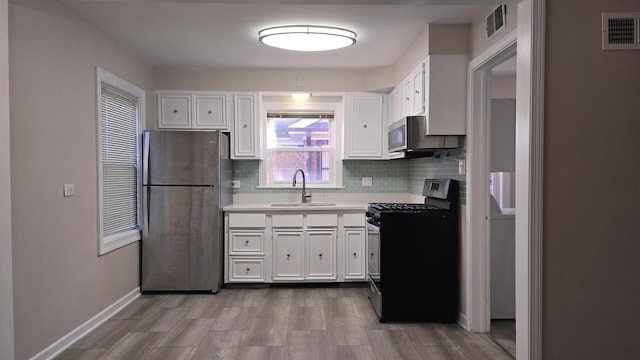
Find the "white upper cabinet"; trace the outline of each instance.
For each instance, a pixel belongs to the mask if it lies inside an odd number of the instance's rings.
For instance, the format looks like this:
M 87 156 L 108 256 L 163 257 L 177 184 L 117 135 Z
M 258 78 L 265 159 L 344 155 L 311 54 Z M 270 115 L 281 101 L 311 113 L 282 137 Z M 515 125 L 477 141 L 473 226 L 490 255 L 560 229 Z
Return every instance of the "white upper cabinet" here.
M 192 101 L 191 94 L 187 93 L 158 93 L 158 128 L 190 128 L 192 123 Z
M 225 94 L 195 94 L 195 122 L 194 127 L 197 128 L 222 129 L 228 129 L 227 116 L 227 110 L 228 96 Z
M 425 83 L 425 72 L 424 63 L 420 63 L 414 70 L 410 75 L 411 83 L 413 86 L 411 97 L 412 95 L 412 104 L 413 106 L 411 110 L 411 114 L 422 114 L 425 110 L 425 99 L 424 95 Z
M 389 95 L 389 116 L 387 125 L 390 125 L 401 118 L 403 113 L 402 106 L 403 103 L 402 98 L 402 86 L 398 86 L 393 89 Z M 386 127 L 382 130 L 386 131 L 387 129 Z
M 427 135 L 464 135 L 466 131 L 466 99 L 467 55 L 430 55 L 410 72 L 405 78 L 390 94 L 390 124 L 406 116 L 425 115 L 427 119 Z
M 425 62 L 425 86 L 424 90 L 425 106 L 424 114 L 427 118 L 427 135 L 464 135 L 466 131 L 466 119 L 467 69 L 468 61 L 466 55 L 429 55 Z
M 386 134 L 386 127 L 384 122 L 383 103 L 384 95 L 368 93 L 347 93 L 345 96 L 345 125 L 344 152 L 343 159 L 378 159 L 383 157 L 383 129 Z
M 425 104 L 424 91 L 424 84 L 425 76 L 424 63 L 420 63 L 403 81 L 401 85 L 402 97 L 402 114 L 392 121 L 396 121 L 405 116 L 410 116 L 422 114 L 424 111 Z
M 239 94 L 234 94 L 234 106 L 232 146 L 232 159 L 260 159 L 259 142 L 258 119 L 258 93 L 247 93 Z
M 175 91 L 160 91 L 157 93 L 158 101 L 158 128 L 163 129 L 210 129 L 229 130 L 227 110 L 229 99 L 225 93 L 215 92 L 197 92 Z

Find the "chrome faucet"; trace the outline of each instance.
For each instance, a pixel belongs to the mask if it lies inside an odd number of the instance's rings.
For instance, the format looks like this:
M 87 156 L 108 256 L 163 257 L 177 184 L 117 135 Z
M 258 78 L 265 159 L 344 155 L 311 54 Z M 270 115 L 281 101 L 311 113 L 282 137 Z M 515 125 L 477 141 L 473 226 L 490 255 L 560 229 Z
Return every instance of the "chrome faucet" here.
M 304 171 L 301 169 L 297 169 L 294 173 L 293 177 L 292 186 L 295 187 L 296 185 L 296 178 L 299 171 L 302 175 L 302 179 L 303 183 L 302 188 L 302 203 L 306 203 L 307 199 L 311 199 L 311 194 L 306 192 L 306 181 Z

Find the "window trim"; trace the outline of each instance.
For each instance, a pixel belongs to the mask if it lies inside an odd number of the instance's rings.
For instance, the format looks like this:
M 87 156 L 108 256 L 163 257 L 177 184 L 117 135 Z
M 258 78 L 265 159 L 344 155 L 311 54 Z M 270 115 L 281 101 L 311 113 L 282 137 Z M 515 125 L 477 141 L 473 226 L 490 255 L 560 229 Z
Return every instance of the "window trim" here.
M 138 148 L 137 167 L 137 204 L 138 212 L 137 216 L 138 230 L 131 230 L 105 237 L 103 231 L 103 189 L 102 138 L 101 134 L 102 126 L 100 116 L 102 101 L 102 84 L 105 83 L 129 94 L 137 98 L 137 104 L 138 108 L 136 124 L 137 131 L 138 145 L 140 140 L 141 132 L 143 128 L 145 118 L 145 91 L 134 85 L 99 67 L 96 67 L 96 128 L 97 166 L 97 182 L 98 188 L 97 195 L 98 219 L 97 217 L 98 239 L 98 256 L 106 254 L 137 241 L 141 240 L 141 193 L 142 189 L 141 184 L 142 179 L 141 172 L 141 157 Z
M 328 189 L 343 188 L 342 144 L 342 127 L 344 116 L 343 105 L 342 101 L 338 102 L 287 102 L 277 101 L 271 102 L 263 101 L 260 111 L 260 128 L 265 130 L 260 133 L 262 137 L 261 141 L 263 153 L 266 157 L 259 164 L 258 188 L 293 188 L 289 182 L 277 183 L 269 182 L 268 170 L 271 163 L 270 159 L 266 155 L 269 153 L 267 147 L 267 113 L 294 111 L 315 112 L 330 112 L 334 113 L 334 117 L 331 123 L 331 129 L 330 144 L 334 144 L 330 148 L 326 148 L 330 153 L 332 170 L 329 183 L 311 182 L 307 182 L 307 188 Z

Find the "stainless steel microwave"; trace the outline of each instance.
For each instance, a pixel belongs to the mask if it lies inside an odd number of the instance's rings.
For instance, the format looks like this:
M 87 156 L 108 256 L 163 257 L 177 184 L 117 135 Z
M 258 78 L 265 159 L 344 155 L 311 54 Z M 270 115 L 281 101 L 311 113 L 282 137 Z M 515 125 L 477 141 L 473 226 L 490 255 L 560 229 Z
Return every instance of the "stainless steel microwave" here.
M 427 131 L 427 120 L 425 116 L 407 116 L 389 126 L 388 135 L 388 144 L 389 152 L 433 151 L 440 149 L 458 148 L 459 144 L 459 137 L 452 135 L 426 135 Z

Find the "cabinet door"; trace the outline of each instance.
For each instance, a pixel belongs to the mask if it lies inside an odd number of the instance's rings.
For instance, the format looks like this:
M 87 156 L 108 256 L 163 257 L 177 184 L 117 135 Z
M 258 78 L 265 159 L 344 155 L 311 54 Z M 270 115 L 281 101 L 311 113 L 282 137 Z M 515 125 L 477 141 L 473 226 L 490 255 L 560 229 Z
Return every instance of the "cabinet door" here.
M 467 79 L 467 71 L 468 61 L 466 55 L 429 55 L 426 60 L 425 69 L 425 106 L 427 118 L 427 135 L 464 135 L 466 131 Z
M 403 117 L 402 106 L 401 92 L 401 88 L 402 87 L 398 86 L 390 93 L 389 98 L 389 118 L 388 125 L 390 125 L 394 122 L 399 120 Z M 383 127 L 383 131 L 386 131 L 387 129 Z
M 344 280 L 365 280 L 365 260 L 366 256 L 364 252 L 365 246 L 365 232 L 364 228 L 355 228 L 353 229 L 345 229 L 344 234 L 344 244 L 345 250 L 344 261 Z
M 328 229 L 326 230 L 307 230 L 307 264 L 306 279 L 337 280 L 336 261 L 336 229 Z
M 345 132 L 345 159 L 362 159 L 381 158 L 383 153 L 382 140 L 383 112 L 383 96 L 376 94 L 366 94 L 348 94 L 346 98 L 347 102 L 347 108 Z
M 227 129 L 226 94 L 197 94 L 195 97 L 195 120 L 194 127 L 196 128 L 209 129 Z
M 191 115 L 192 111 L 190 94 L 158 94 L 158 128 L 191 128 Z
M 411 74 L 405 78 L 401 85 L 402 87 L 402 110 L 403 116 L 409 116 L 413 115 L 414 103 L 414 94 L 413 96 L 414 91 L 413 78 Z
M 295 231 L 273 230 L 273 244 L 274 248 L 273 255 L 273 280 L 304 280 L 303 272 L 304 256 L 303 248 L 303 230 Z
M 234 126 L 232 159 L 258 159 L 258 136 L 256 123 L 257 121 L 257 96 L 254 94 L 234 94 Z
M 413 102 L 412 115 L 418 115 L 424 113 L 425 109 L 425 99 L 424 95 L 425 81 L 424 73 L 425 75 L 424 67 L 424 63 L 420 63 L 418 67 L 413 71 L 411 75 L 412 79 L 413 91 Z

